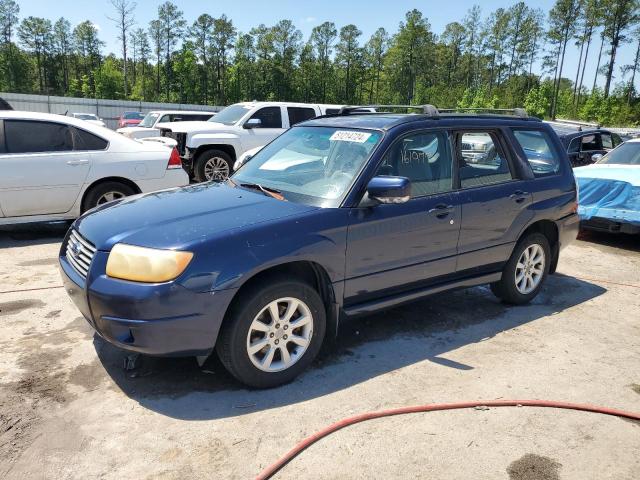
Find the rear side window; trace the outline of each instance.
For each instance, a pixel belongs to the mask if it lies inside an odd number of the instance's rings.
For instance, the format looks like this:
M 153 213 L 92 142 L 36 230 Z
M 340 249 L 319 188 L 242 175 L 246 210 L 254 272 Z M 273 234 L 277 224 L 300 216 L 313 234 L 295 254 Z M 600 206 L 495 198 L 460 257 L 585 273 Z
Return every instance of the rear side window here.
M 7 153 L 27 153 L 50 152 L 61 152 L 73 150 L 73 143 L 71 131 L 67 125 L 52 122 L 48 122 L 21 120 L 5 120 L 4 125 L 6 147 Z
M 316 115 L 314 108 L 292 107 L 288 107 L 287 109 L 289 121 L 289 125 L 292 126 L 298 123 L 314 118 Z
M 613 149 L 614 145 L 613 140 L 611 134 L 607 133 L 602 133 L 601 136 L 602 145 L 603 149 Z
M 538 130 L 514 130 L 513 133 L 523 150 L 532 169 L 535 176 L 542 176 L 557 173 L 560 168 L 560 161 L 546 133 Z
M 452 161 L 450 153 L 448 135 L 444 132 L 421 132 L 408 135 L 395 143 L 386 154 L 376 174 L 382 176 L 400 176 L 408 178 L 411 182 L 412 198 L 447 192 L 453 190 L 452 175 Z
M 86 151 L 99 150 L 104 150 L 108 147 L 108 142 L 102 138 L 97 136 L 82 129 L 74 128 L 74 134 L 75 146 L 74 150 Z
M 503 153 L 494 134 L 487 132 L 472 131 L 468 132 L 458 132 L 456 144 L 459 163 L 459 172 L 460 184 L 462 188 L 467 188 L 502 183 L 513 179 L 508 160 Z
M 280 107 L 264 107 L 259 110 L 254 114 L 252 115 L 251 119 L 257 119 L 261 120 L 261 124 L 260 128 L 282 128 L 282 124 L 281 111 Z

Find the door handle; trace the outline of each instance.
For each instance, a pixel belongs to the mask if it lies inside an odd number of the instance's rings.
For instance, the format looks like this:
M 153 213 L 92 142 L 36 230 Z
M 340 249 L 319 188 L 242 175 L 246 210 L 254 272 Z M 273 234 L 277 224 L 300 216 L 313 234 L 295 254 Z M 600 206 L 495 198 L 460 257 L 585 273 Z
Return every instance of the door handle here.
M 510 198 L 514 200 L 517 203 L 521 203 L 525 201 L 527 199 L 528 193 L 520 190 L 517 191 L 510 195 Z
M 81 165 L 85 165 L 89 163 L 89 160 L 70 160 L 66 162 L 68 166 L 69 165 L 74 166 Z
M 439 204 L 432 208 L 427 212 L 430 214 L 435 214 L 436 218 L 442 219 L 446 218 L 452 211 L 454 207 L 453 205 L 441 204 Z

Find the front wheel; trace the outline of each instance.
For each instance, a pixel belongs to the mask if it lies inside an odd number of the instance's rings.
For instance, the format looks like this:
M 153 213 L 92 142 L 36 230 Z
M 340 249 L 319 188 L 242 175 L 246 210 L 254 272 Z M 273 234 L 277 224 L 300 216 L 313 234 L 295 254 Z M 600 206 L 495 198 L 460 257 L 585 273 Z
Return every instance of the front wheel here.
M 226 181 L 232 171 L 232 162 L 231 158 L 226 152 L 219 150 L 207 150 L 198 157 L 195 164 L 194 171 L 195 178 L 197 182 L 212 181 L 221 182 Z
M 549 242 L 545 235 L 538 233 L 533 233 L 522 239 L 517 245 L 503 270 L 501 280 L 490 285 L 494 294 L 505 302 L 518 305 L 530 302 L 539 292 L 548 274 L 551 260 Z
M 306 369 L 317 355 L 323 342 L 326 325 L 326 314 L 324 305 L 318 293 L 311 286 L 299 281 L 285 279 L 252 288 L 243 294 L 235 303 L 226 319 L 216 346 L 221 362 L 231 374 L 244 384 L 259 388 L 269 388 L 289 382 Z

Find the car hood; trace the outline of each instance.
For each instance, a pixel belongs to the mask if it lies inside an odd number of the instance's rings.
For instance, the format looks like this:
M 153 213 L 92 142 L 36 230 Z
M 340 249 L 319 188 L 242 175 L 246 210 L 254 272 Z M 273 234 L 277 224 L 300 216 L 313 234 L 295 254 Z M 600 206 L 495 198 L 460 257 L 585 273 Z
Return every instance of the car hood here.
M 307 212 L 319 208 L 300 204 L 278 200 L 260 193 L 217 183 L 205 183 L 195 185 L 134 196 L 96 208 L 76 221 L 75 228 L 100 250 L 109 251 L 117 242 L 153 248 L 182 249 L 247 226 Z
M 617 180 L 629 183 L 636 187 L 640 186 L 640 165 L 605 164 L 593 164 L 587 166 L 574 168 L 574 174 L 576 178 L 587 179 Z
M 169 129 L 173 132 L 186 133 L 203 133 L 210 132 L 231 131 L 235 131 L 238 127 L 231 125 L 226 125 L 221 123 L 209 121 L 186 121 L 184 122 L 174 122 L 160 123 L 156 125 L 156 128 L 162 129 L 163 128 Z

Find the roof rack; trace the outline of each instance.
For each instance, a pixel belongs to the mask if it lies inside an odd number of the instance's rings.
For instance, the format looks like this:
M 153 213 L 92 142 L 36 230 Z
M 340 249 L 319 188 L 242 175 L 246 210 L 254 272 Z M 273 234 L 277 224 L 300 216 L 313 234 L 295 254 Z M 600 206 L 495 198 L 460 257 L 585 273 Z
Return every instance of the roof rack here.
M 363 109 L 368 108 L 380 109 L 389 108 L 420 110 L 422 114 L 435 118 L 439 118 L 439 110 L 434 106 L 429 104 L 421 105 L 384 105 L 380 104 L 374 105 L 354 105 L 344 106 L 338 111 L 338 115 L 348 115 L 352 113 L 360 113 Z
M 489 108 L 451 108 L 447 109 L 440 109 L 441 113 L 471 112 L 495 114 L 510 114 L 522 118 L 529 118 L 528 114 L 524 108 L 503 109 Z

